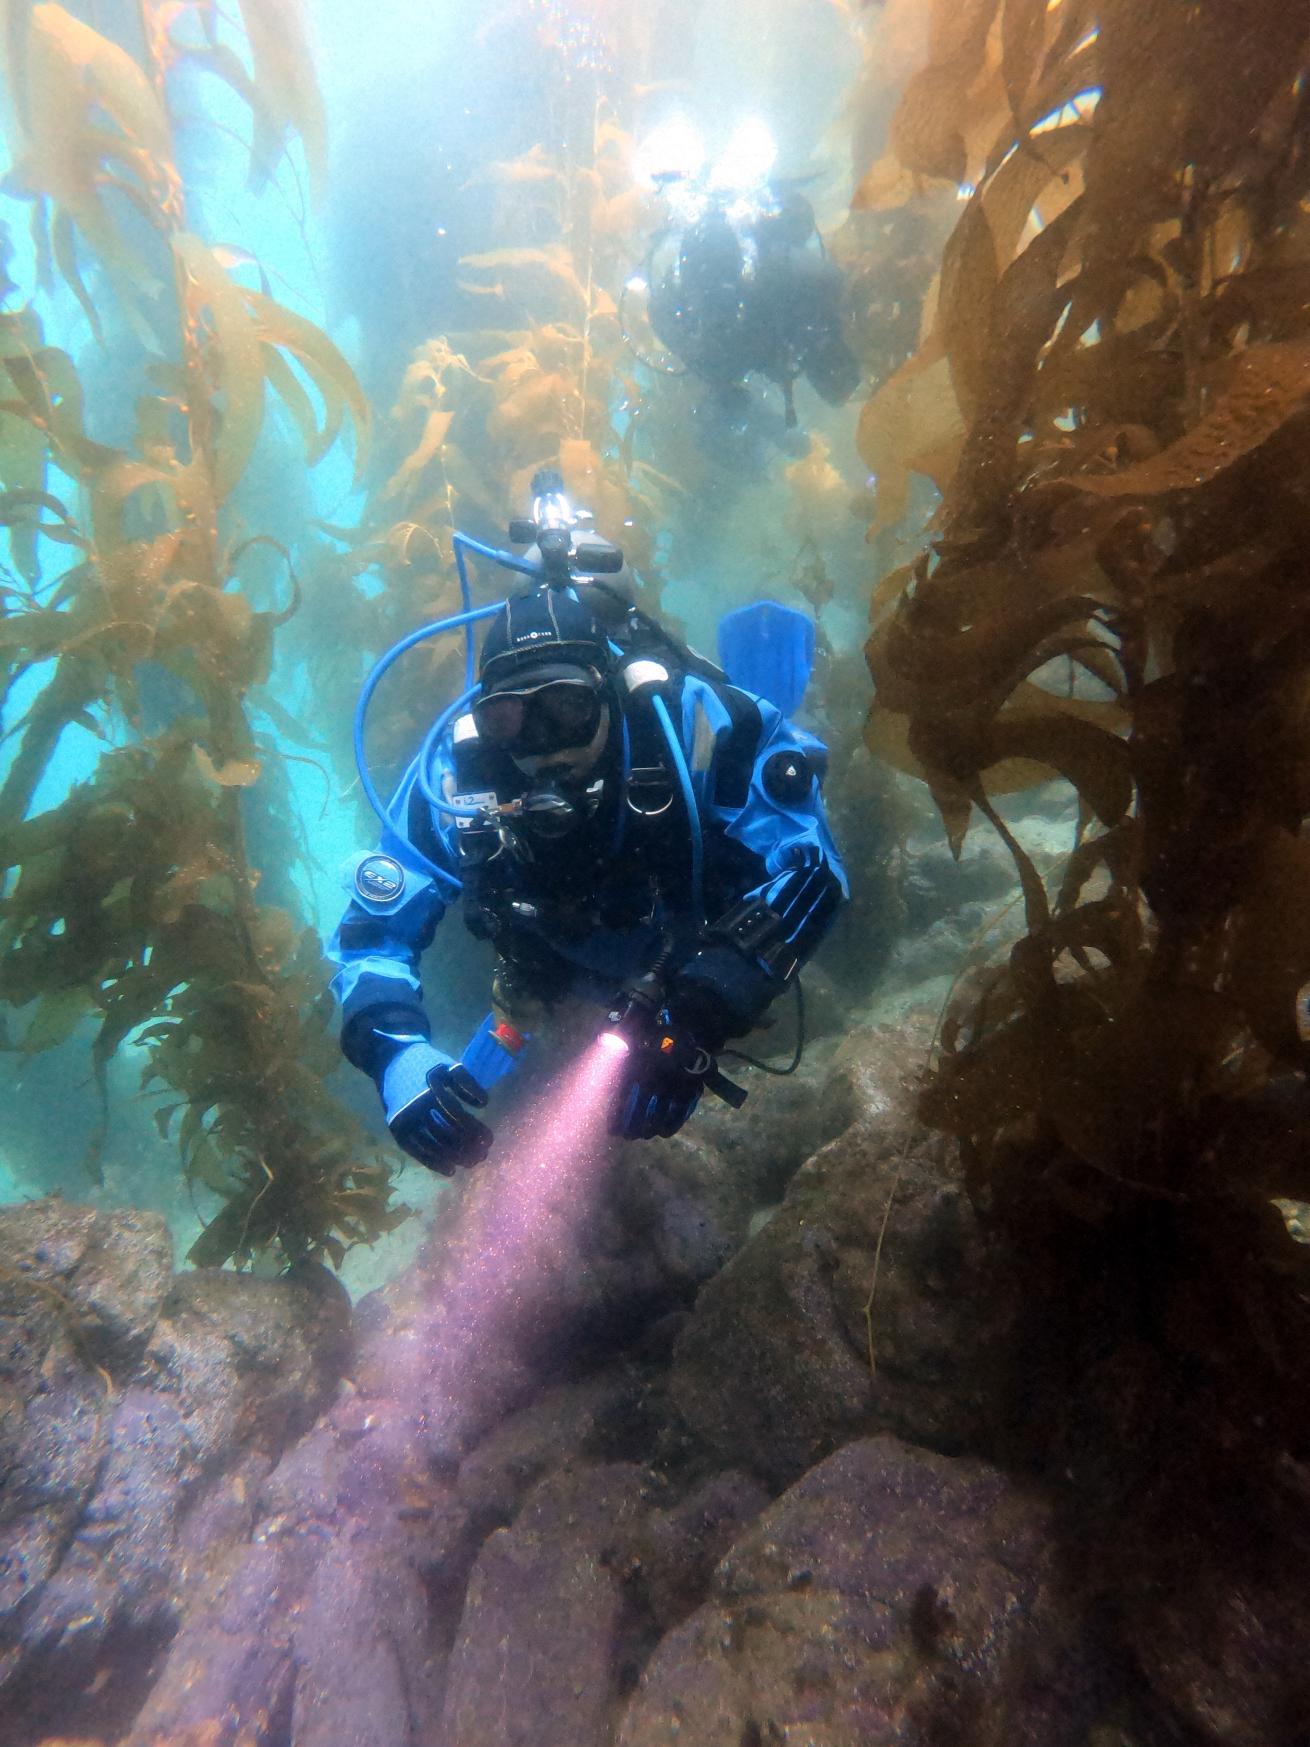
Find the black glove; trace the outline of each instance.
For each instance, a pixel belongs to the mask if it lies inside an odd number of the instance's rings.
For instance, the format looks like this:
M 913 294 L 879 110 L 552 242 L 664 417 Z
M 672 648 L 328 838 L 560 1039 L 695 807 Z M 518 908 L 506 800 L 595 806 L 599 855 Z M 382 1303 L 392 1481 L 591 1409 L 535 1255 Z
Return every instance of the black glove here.
M 610 1132 L 631 1140 L 675 1135 L 695 1111 L 704 1088 L 704 1076 L 714 1065 L 709 1053 L 676 1027 L 659 1029 L 651 1043 L 632 1050 L 625 1063 L 626 1072 L 622 1080 L 610 1124 Z
M 491 1130 L 465 1110 L 465 1105 L 484 1108 L 488 1094 L 461 1063 L 453 1063 L 425 1041 L 416 1039 L 390 1061 L 383 1076 L 381 1088 L 389 1130 L 397 1144 L 411 1157 L 439 1175 L 452 1176 L 456 1167 L 476 1164 L 488 1154 L 493 1141 Z

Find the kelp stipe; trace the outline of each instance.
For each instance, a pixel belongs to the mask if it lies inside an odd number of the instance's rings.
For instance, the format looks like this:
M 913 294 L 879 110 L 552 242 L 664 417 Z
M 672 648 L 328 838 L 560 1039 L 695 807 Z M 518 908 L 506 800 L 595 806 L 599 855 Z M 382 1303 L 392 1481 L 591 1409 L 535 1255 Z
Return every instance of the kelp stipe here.
M 0 796 L 9 885 L 0 908 L 1 994 L 15 1004 L 38 1003 L 17 1048 L 33 1051 L 63 1040 L 84 1015 L 99 1024 L 92 1058 L 101 1083 L 109 1057 L 129 1035 L 149 1051 L 144 1082 L 177 1095 L 156 1113 L 161 1135 L 176 1127 L 185 1171 L 225 1200 L 191 1253 L 198 1263 L 246 1262 L 265 1248 L 286 1259 L 324 1253 L 333 1259 L 395 1225 L 388 1175 L 345 1110 L 322 1087 L 336 1056 L 316 937 L 285 913 L 258 902 L 240 801 L 274 751 L 255 742 L 246 700 L 268 678 L 274 635 L 300 601 L 293 571 L 286 608 L 260 611 L 231 583 L 245 545 L 228 536 L 224 508 L 250 461 L 271 383 L 302 430 L 311 464 L 336 442 L 349 414 L 362 471 L 370 413 L 343 358 L 312 323 L 231 279 L 221 254 L 187 229 L 185 194 L 173 160 L 165 74 L 177 60 L 197 60 L 230 81 L 253 109 L 256 155 L 267 168 L 289 124 L 300 128 L 313 165 L 322 121 L 294 10 L 242 4 L 256 68 L 252 79 L 204 7 L 205 36 L 181 43 L 167 9 L 144 6 L 140 61 L 56 4 L 16 9 L 9 23 L 8 100 L 20 180 L 49 234 L 51 257 L 100 334 L 100 315 L 77 269 L 76 244 L 92 249 L 128 319 L 153 331 L 180 362 L 151 367 L 138 408 L 135 448 L 113 449 L 88 436 L 82 387 L 70 357 L 44 343 L 33 314 L 0 317 L 0 363 L 10 391 L 0 403 L 0 504 L 21 578 L 6 589 L 6 694 L 28 670 L 54 664 L 21 724 L 22 739 Z M 50 811 L 28 817 L 36 786 L 66 724 L 76 722 L 101 732 L 118 715 L 139 732 L 135 743 L 106 749 L 91 778 Z M 136 670 L 146 661 L 169 670 L 190 702 L 159 731 L 142 733 Z M 42 541 L 73 550 L 73 566 L 44 584 L 36 559 Z M 89 512 L 81 525 L 51 488 L 54 471 L 81 489 Z M 322 409 L 317 414 L 297 369 L 312 382 Z
M 1237 7 L 1033 2 L 934 7 L 933 61 L 907 89 L 892 140 L 911 178 L 950 177 L 968 197 L 943 259 L 935 323 L 917 354 L 868 404 L 861 425 L 865 458 L 880 476 L 878 518 L 895 520 L 915 469 L 945 488 L 932 550 L 879 587 L 867 659 L 877 687 L 869 744 L 927 781 L 957 850 L 976 810 L 1012 850 L 1027 912 L 1024 938 L 952 1006 L 922 1115 L 960 1140 L 975 1191 L 1015 1240 L 1016 1436 L 1028 1456 L 1084 1482 L 1082 1505 L 1117 1521 L 1099 1562 L 1146 1559 L 1125 1518 L 1219 1533 L 1279 1494 L 1282 1457 L 1310 1453 L 1310 1247 L 1293 1241 L 1284 1212 L 1310 1195 L 1310 900 L 1306 449 L 1310 165 L 1305 12 L 1262 0 Z M 996 797 L 1055 774 L 1078 792 L 1081 825 L 1056 889 L 1047 890 Z

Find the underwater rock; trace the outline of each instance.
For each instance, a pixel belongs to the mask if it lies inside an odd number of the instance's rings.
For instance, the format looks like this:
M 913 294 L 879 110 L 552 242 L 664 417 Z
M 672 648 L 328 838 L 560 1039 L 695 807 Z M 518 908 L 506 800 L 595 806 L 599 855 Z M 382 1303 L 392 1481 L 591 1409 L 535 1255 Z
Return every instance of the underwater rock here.
M 216 1269 L 200 1269 L 177 1276 L 143 1360 L 142 1376 L 153 1388 L 175 1397 L 202 1466 L 223 1462 L 234 1444 L 276 1451 L 310 1425 L 329 1400 L 345 1361 L 349 1324 L 349 1303 L 343 1290 L 324 1269 L 303 1270 L 300 1279 L 257 1279 Z
M 436 1499 L 426 1522 L 417 1534 L 414 1555 L 429 1597 L 433 1635 L 449 1644 L 455 1636 L 469 1575 L 486 1539 L 513 1522 L 526 1496 L 550 1476 L 568 1467 L 595 1443 L 611 1444 L 616 1424 L 631 1419 L 636 1381 L 628 1368 L 619 1365 L 578 1383 L 555 1385 L 510 1416 L 464 1458 L 449 1493 Z
M 169 1236 L 161 1219 L 129 1211 L 107 1214 L 52 1199 L 0 1210 L 5 1259 L 0 1271 L 0 1711 L 8 1720 L 5 1747 L 27 1747 L 46 1736 L 95 1734 L 120 1738 L 151 1691 L 173 1634 L 191 1608 L 212 1609 L 222 1566 L 251 1533 L 260 1481 L 284 1445 L 315 1419 L 336 1387 L 346 1350 L 348 1306 L 340 1290 L 321 1269 L 277 1282 L 209 1271 L 172 1277 Z M 219 1610 L 213 1629 L 231 1641 L 240 1614 Z M 196 1686 L 196 1662 L 175 1676 L 183 1686 Z
M 658 1626 L 666 1632 L 702 1602 L 714 1569 L 745 1526 L 759 1516 L 770 1502 L 770 1494 L 755 1480 L 740 1471 L 729 1470 L 708 1478 L 670 1506 L 653 1512 L 642 1523 L 635 1545 L 644 1599 Z
M 496 1527 L 510 1521 L 527 1492 L 598 1442 L 611 1443 L 616 1423 L 632 1414 L 639 1381 L 627 1366 L 614 1366 L 582 1381 L 551 1386 L 504 1421 L 461 1461 L 454 1496 L 460 1507 Z
M 831 1046 L 810 1045 L 799 1070 L 790 1077 L 771 1077 L 725 1060 L 724 1069 L 748 1086 L 749 1099 L 739 1112 L 709 1097 L 702 1102 L 690 1131 L 717 1154 L 723 1174 L 746 1196 L 752 1209 L 779 1201 L 789 1180 L 814 1151 L 844 1130 L 857 1114 L 852 1105 L 833 1101 L 828 1086 Z M 794 1039 L 791 1014 L 785 1011 L 779 1023 L 780 1042 L 769 1041 L 767 1059 L 781 1066 Z M 742 1046 L 763 1055 L 757 1035 Z
M 0 1253 L 5 1259 L 2 1265 L 63 1296 L 75 1316 L 78 1336 L 88 1357 L 113 1373 L 135 1362 L 145 1346 L 173 1277 L 172 1239 L 161 1216 L 129 1209 L 105 1212 L 50 1197 L 0 1209 Z
M 55 1572 L 92 1493 L 106 1447 L 108 1410 L 105 1382 L 86 1362 L 66 1300 L 15 1273 L 0 1271 L 0 1689 L 21 1665 L 21 1631 L 49 1578 Z
M 987 1450 L 985 1365 L 991 1323 L 984 1279 L 989 1252 L 955 1173 L 942 1162 L 940 1145 L 917 1138 L 909 1123 L 907 1095 L 919 1053 L 915 1036 L 876 1032 L 851 1041 L 836 1057 L 825 1097 L 832 1108 L 859 1111 L 851 1127 L 801 1168 L 776 1215 L 702 1292 L 677 1342 L 671 1379 L 673 1401 L 691 1429 L 724 1465 L 742 1466 L 780 1487 L 847 1440 L 882 1429 L 946 1453 Z M 877 1370 L 869 1370 L 870 1322 Z
M 734 1178 L 716 1149 L 697 1131 L 622 1149 L 607 1180 L 603 1201 L 587 1237 L 596 1267 L 614 1278 L 598 1280 L 605 1298 L 626 1324 L 654 1309 L 689 1303 L 698 1287 L 717 1272 L 746 1237 L 751 1209 L 749 1185 Z
M 746 1240 L 755 1211 L 780 1198 L 788 1180 L 817 1146 L 845 1126 L 845 1112 L 832 1110 L 819 1096 L 822 1052 L 816 1052 L 798 1076 L 780 1079 L 744 1070 L 751 1094 L 740 1113 L 707 1098 L 691 1124 L 675 1137 L 621 1147 L 608 1173 L 595 1211 L 581 1230 L 582 1253 L 569 1281 L 574 1293 L 572 1341 L 624 1341 L 662 1312 L 690 1304 L 700 1286 L 714 1277 Z
M 716 1569 L 708 1602 L 660 1643 L 624 1716 L 618 1747 L 666 1747 L 673 1741 L 715 1747 L 789 1740 L 823 1741 L 826 1747 L 906 1747 L 922 1741 L 967 1741 L 974 1747 L 1066 1747 L 1087 1737 L 1089 1680 L 1050 1592 L 1049 1530 L 1044 1506 L 983 1464 L 913 1449 L 888 1436 L 851 1443 L 805 1476 L 742 1535 Z
M 361 1531 L 334 1541 L 315 1571 L 306 1602 L 296 1622 L 294 1638 L 295 1687 L 289 1740 L 301 1747 L 387 1747 L 429 1739 L 430 1720 L 439 1707 L 445 1660 L 432 1641 L 425 1589 L 413 1567 L 402 1555 L 380 1559 L 375 1538 Z
M 1274 1511 L 1263 1522 L 1253 1516 L 1247 1562 L 1257 1569 L 1239 1572 L 1219 1550 L 1222 1539 L 1172 1548 L 1170 1576 L 1130 1602 L 1124 1636 L 1150 1689 L 1185 1724 L 1189 1738 L 1212 1747 L 1300 1747 L 1310 1723 L 1310 1600 L 1305 1577 L 1305 1520 L 1287 1523 L 1285 1545 L 1277 1550 L 1261 1544 L 1276 1536 Z
M 39 1664 L 41 1685 L 81 1690 L 94 1680 L 102 1650 L 111 1641 L 117 1657 L 149 1653 L 169 1636 L 175 1624 L 176 1548 L 178 1520 L 188 1501 L 198 1473 L 185 1427 L 173 1404 L 146 1390 L 130 1388 L 116 1401 L 107 1419 L 103 1456 L 93 1491 L 58 1567 L 23 1620 L 17 1647 Z
M 495 1531 L 483 1546 L 470 1580 L 465 1608 L 451 1658 L 440 1734 L 441 1747 L 601 1747 L 610 1740 L 609 1719 L 620 1692 L 628 1611 L 621 1550 L 648 1495 L 652 1477 L 636 1464 L 610 1464 L 552 1476 L 533 1492 L 513 1526 Z

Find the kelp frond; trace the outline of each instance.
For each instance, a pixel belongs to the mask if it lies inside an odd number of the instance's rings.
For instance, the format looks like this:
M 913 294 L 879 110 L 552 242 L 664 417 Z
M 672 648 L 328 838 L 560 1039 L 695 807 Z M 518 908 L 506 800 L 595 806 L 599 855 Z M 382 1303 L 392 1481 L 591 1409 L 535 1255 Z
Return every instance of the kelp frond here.
M 164 75 L 181 49 L 169 34 L 183 9 L 146 7 L 145 65 L 56 4 L 7 10 L 8 81 L 25 188 L 51 207 L 55 262 L 87 306 L 69 241 L 74 232 L 130 299 L 147 271 L 128 246 L 114 201 L 126 195 L 158 233 L 155 255 L 176 293 L 153 302 L 152 321 L 172 320 L 179 363 L 149 365 L 132 447 L 112 447 L 89 437 L 83 386 L 70 355 L 46 343 L 34 314 L 0 314 L 0 515 L 23 586 L 5 587 L 0 634 L 6 697 L 26 674 L 49 672 L 22 720 L 9 726 L 18 743 L 0 793 L 0 837 L 10 875 L 0 905 L 0 998 L 31 1013 L 16 1047 L 29 1053 L 66 1040 L 81 1020 L 96 1026 L 91 1060 L 102 1089 L 111 1056 L 129 1038 L 147 1050 L 146 1086 L 169 1091 L 186 1174 L 222 1199 L 192 1259 L 244 1263 L 262 1250 L 342 1259 L 348 1246 L 392 1228 L 389 1174 L 323 1084 L 336 1055 L 317 937 L 258 896 L 247 847 L 248 821 L 268 811 L 268 750 L 254 739 L 246 700 L 269 681 L 274 638 L 301 598 L 293 570 L 289 609 L 260 610 L 238 584 L 242 556 L 265 539 L 232 529 L 226 507 L 250 466 L 271 382 L 302 432 L 311 464 L 336 443 L 350 417 L 358 471 L 365 467 L 370 410 L 345 360 L 318 327 L 232 277 L 232 260 L 189 229 L 171 150 Z M 313 152 L 321 118 L 294 11 L 247 2 L 258 101 L 264 105 L 263 152 L 294 122 Z M 106 747 L 91 777 L 50 810 L 30 815 L 36 787 L 64 730 L 74 723 L 103 737 L 125 717 L 136 743 Z M 183 700 L 165 726 L 145 735 L 138 689 L 143 663 L 167 670 Z M 85 519 L 68 510 L 55 475 L 84 493 Z M 51 578 L 41 554 L 62 548 L 74 562 Z M 87 1162 L 98 1170 L 99 1134 Z
M 1310 377 L 1308 94 L 1310 30 L 1303 10 L 1264 0 L 1224 6 L 1126 0 L 975 0 L 934 5 L 930 63 L 908 86 L 891 136 L 910 189 L 944 178 L 966 197 L 943 257 L 934 313 L 918 350 L 863 409 L 861 453 L 878 480 L 875 530 L 899 519 L 913 472 L 942 489 L 932 549 L 880 585 L 867 657 L 877 690 L 869 744 L 928 783 L 954 847 L 981 814 L 1015 857 L 1027 926 L 1008 960 L 954 1001 L 923 1114 L 961 1140 L 975 1187 L 1018 1228 L 1050 1231 L 1064 1218 L 1130 1246 L 1150 1227 L 1137 1304 L 1159 1312 L 1150 1337 L 1184 1342 L 1189 1317 L 1210 1329 L 1205 1359 L 1230 1436 L 1248 1446 L 1254 1399 L 1288 1437 L 1303 1437 L 1310 1278 L 1275 1206 L 1310 1194 L 1310 1031 L 1303 1022 L 1310 979 L 1310 586 L 1306 464 Z M 1060 883 L 1048 889 L 995 797 L 1055 776 L 1078 797 L 1079 827 Z M 886 166 L 859 196 L 867 204 L 894 186 Z

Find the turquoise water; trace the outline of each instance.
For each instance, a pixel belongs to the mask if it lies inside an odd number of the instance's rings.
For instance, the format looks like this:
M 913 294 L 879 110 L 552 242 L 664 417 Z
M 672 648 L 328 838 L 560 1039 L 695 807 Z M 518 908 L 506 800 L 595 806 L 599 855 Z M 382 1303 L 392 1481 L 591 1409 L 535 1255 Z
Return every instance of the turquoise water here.
M 1198 168 L 1219 86 L 1198 81 L 1205 127 L 1132 38 L 1137 9 L 1069 0 L 650 0 L 380 0 L 138 0 L 0 5 L 8 173 L 0 184 L 8 286 L 0 303 L 0 848 L 0 1747 L 1308 1747 L 1304 1249 L 1304 986 L 1290 1019 L 1266 910 L 1304 858 L 1290 831 L 1245 944 L 1275 990 L 1231 1036 L 1196 990 L 1154 1035 L 1113 1007 L 1153 939 L 1127 768 L 1168 684 L 1167 638 L 1123 629 L 1164 572 L 1167 630 L 1229 574 L 1168 570 L 1205 543 L 1163 492 L 1115 521 L 1115 478 L 1205 419 L 1233 359 L 1192 380 L 1197 346 L 1241 349 L 1257 325 L 1226 280 L 1271 247 L 1276 371 L 1236 377 L 1238 439 L 1300 402 L 1306 75 L 1269 74 L 1276 99 L 1209 180 Z M 351 724 L 364 678 L 396 640 L 461 608 L 453 534 L 503 547 L 542 467 L 558 468 L 581 525 L 621 546 L 635 603 L 709 656 L 723 615 L 766 598 L 813 619 L 817 660 L 795 720 L 829 749 L 824 794 L 851 895 L 802 979 L 721 1065 L 747 1098 L 706 1096 L 679 1132 L 624 1142 L 607 1131 L 626 1058 L 597 1039 L 646 1036 L 632 988 L 523 1009 L 452 909 L 424 961 L 433 1044 L 456 1058 L 494 1000 L 534 1035 L 524 1067 L 491 1090 L 491 1156 L 448 1181 L 393 1145 L 374 1087 L 341 1059 L 326 949 L 378 830 L 355 767 Z M 750 239 L 806 207 L 794 326 L 837 284 L 840 341 L 823 370 L 722 368 L 723 336 L 660 325 L 661 282 L 685 235 L 718 211 Z M 1064 330 L 1081 223 L 1098 175 L 1129 176 L 1177 123 L 1183 220 L 1142 219 L 1143 283 L 1082 334 Z M 464 680 L 450 639 L 415 647 L 385 679 L 369 716 L 368 768 L 389 794 Z M 1201 248 L 1197 206 L 1257 171 L 1298 209 L 1269 243 L 1237 196 Z M 1202 1108 L 1178 1188 L 1149 1089 L 1173 1067 Z M 1015 626 L 1043 583 L 1096 649 Z M 1015 711 L 983 758 L 989 696 L 1065 713 L 1058 743 Z M 1162 0 L 1149 19 L 1195 49 L 1204 8 Z M 712 756 L 705 705 L 687 718 L 688 790 Z M 477 560 L 470 599 L 497 602 L 508 578 Z M 1266 520 L 1294 522 L 1305 493 L 1285 483 Z M 899 635 L 884 709 L 869 676 Z M 1148 702 L 1113 695 L 1114 653 Z M 1149 429 L 1144 402 L 1160 382 L 1176 395 Z M 1273 41 L 1250 0 L 1245 49 Z M 1149 339 L 1140 368 L 1097 367 Z M 568 852 L 554 919 L 570 927 Z M 1054 358 L 1055 402 L 1029 391 Z
M 440 334 L 491 356 L 495 331 L 532 330 L 532 297 L 550 315 L 549 293 L 529 284 L 497 299 L 460 289 L 477 279 L 460 260 L 504 249 L 569 246 L 577 196 L 564 185 L 594 152 L 597 126 L 615 129 L 614 156 L 631 156 L 674 117 L 692 119 L 710 156 L 723 153 L 739 123 L 763 120 L 775 138 L 778 168 L 802 179 L 825 229 L 841 220 L 851 163 L 839 98 L 856 81 L 865 47 L 854 21 L 829 5 L 789 8 L 763 36 L 748 25 L 746 8 L 706 7 L 692 27 L 674 8 L 655 8 L 629 22 L 548 6 L 491 8 L 472 31 L 459 11 L 390 5 L 362 32 L 355 7 L 315 6 L 308 23 L 327 127 L 326 173 L 317 176 L 293 130 L 271 178 L 249 173 L 250 112 L 228 85 L 183 61 L 170 74 L 168 97 L 191 229 L 218 247 L 236 285 L 260 286 L 329 335 L 361 379 L 375 409 L 374 456 L 399 453 L 391 410 L 412 351 Z M 860 522 L 844 506 L 863 481 L 853 446 L 856 406 L 830 409 L 802 388 L 804 420 L 784 451 L 765 440 L 725 456 L 685 444 L 688 383 L 659 377 L 620 347 L 616 362 L 645 386 L 638 464 L 680 473 L 653 514 L 662 607 L 692 641 L 711 649 L 719 613 L 763 594 L 794 600 L 805 563 L 823 569 L 823 630 L 838 649 L 854 650 L 861 634 L 868 569 Z M 274 644 L 272 675 L 253 700 L 252 723 L 273 755 L 298 749 L 259 701 L 272 696 L 334 760 L 300 747 L 278 772 L 295 849 L 262 873 L 261 895 L 287 905 L 326 939 L 343 903 L 337 868 L 372 830 L 351 789 L 344 738 L 369 649 L 334 648 L 335 602 L 316 595 L 314 569 L 335 546 L 318 529 L 388 519 L 355 484 L 350 430 L 310 469 L 284 405 L 270 395 L 260 439 L 219 523 L 224 542 L 264 535 L 285 545 L 306 578 L 303 607 Z M 82 1170 L 82 1138 L 97 1121 L 85 1023 L 57 1050 L 7 1060 L 18 1117 L 8 1125 L 0 1167 L 13 1197 L 50 1192 L 162 1210 L 183 1250 L 214 1205 L 204 1185 L 183 1192 L 172 1148 L 156 1134 L 151 1102 L 134 1091 L 145 1061 L 130 1034 L 111 1060 L 102 1186 Z M 127 444 L 153 352 L 177 349 L 166 333 L 143 349 L 93 259 L 85 267 L 106 340 L 99 346 L 70 288 L 43 268 L 32 240 L 33 202 L 9 197 L 3 215 L 12 247 L 10 308 L 38 311 L 47 343 L 68 352 L 84 385 L 88 436 Z M 70 721 L 48 756 L 29 811 L 39 815 L 93 775 L 106 747 L 132 737 L 112 691 L 84 725 Z M 594 266 L 614 297 L 641 266 L 651 222 L 634 215 Z M 468 531 L 495 538 L 518 504 L 503 479 L 462 500 Z M 6 721 L 18 724 L 53 676 L 40 662 L 18 678 L 6 702 Z M 828 473 L 809 500 L 785 478 L 813 432 Z M 146 677 L 146 722 L 165 723 L 186 699 L 155 671 Z M 599 390 L 619 441 L 632 414 L 620 378 Z M 87 19 L 140 54 L 130 8 Z M 41 541 L 39 590 L 55 590 L 67 549 Z M 333 1088 L 371 1124 L 371 1093 L 344 1070 Z M 276 561 L 246 564 L 259 605 L 278 589 Z M 45 483 L 77 516 L 87 500 L 56 464 Z M 371 633 L 409 629 L 422 603 L 400 603 Z M 352 583 L 361 601 L 397 585 L 371 566 Z M 406 1172 L 404 1195 L 426 1206 L 431 1185 Z M 370 1277 L 380 1258 L 355 1256 L 347 1269 Z M 635 184 L 627 161 L 615 171 L 620 194 Z M 555 180 L 535 180 L 531 165 L 545 156 Z M 759 392 L 779 426 L 777 390 Z M 554 436 L 543 431 L 537 459 L 548 459 Z M 442 1041 L 456 1050 L 461 1012 Z M 21 741 L 13 734 L 0 755 L 12 760 Z

